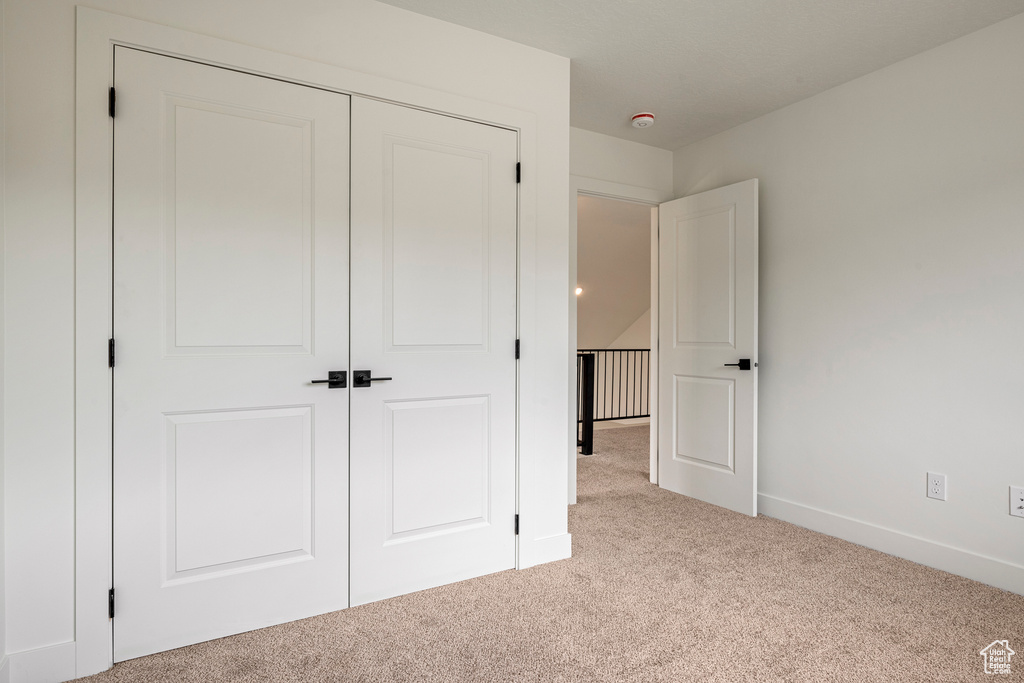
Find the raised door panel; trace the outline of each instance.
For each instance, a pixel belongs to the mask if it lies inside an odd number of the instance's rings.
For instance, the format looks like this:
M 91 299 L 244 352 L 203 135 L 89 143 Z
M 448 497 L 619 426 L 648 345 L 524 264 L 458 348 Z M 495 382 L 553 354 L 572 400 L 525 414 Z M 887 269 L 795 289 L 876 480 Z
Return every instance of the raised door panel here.
M 733 469 L 734 453 L 734 380 L 724 379 L 680 376 L 676 375 L 675 380 L 675 402 L 673 410 L 675 417 L 675 459 L 731 473 Z
M 734 207 L 728 206 L 705 214 L 680 218 L 676 220 L 675 286 L 674 290 L 675 310 L 675 345 L 709 344 L 735 346 L 735 240 Z
M 168 354 L 199 353 L 308 352 L 311 343 L 313 130 L 311 120 L 178 96 L 164 95 L 165 197 Z
M 488 330 L 489 178 L 489 155 L 484 151 L 392 136 L 384 137 L 385 169 L 384 192 L 384 265 L 386 334 L 390 351 L 482 350 L 486 347 Z
M 390 402 L 386 404 L 385 475 L 386 544 L 431 534 L 443 533 L 490 522 L 490 445 L 488 423 L 488 397 L 464 398 Z
M 314 515 L 312 496 L 312 405 L 290 408 L 172 414 L 167 416 L 167 539 L 168 581 L 311 555 L 312 547 L 312 524 Z

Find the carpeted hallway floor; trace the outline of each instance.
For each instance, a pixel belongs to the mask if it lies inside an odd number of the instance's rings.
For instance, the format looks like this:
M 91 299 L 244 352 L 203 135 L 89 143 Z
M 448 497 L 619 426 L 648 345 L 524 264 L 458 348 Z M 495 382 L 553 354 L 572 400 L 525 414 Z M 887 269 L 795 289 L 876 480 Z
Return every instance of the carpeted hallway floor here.
M 749 518 L 667 492 L 648 483 L 646 426 L 596 432 L 595 455 L 579 460 L 579 503 L 570 509 L 573 558 L 523 571 L 512 571 L 122 663 L 110 671 L 85 680 L 95 683 L 124 682 L 517 681 L 675 681 L 923 681 L 1024 680 L 1024 598 L 765 517 Z M 985 676 L 979 651 L 995 639 L 1006 639 L 1020 653 L 1010 676 Z

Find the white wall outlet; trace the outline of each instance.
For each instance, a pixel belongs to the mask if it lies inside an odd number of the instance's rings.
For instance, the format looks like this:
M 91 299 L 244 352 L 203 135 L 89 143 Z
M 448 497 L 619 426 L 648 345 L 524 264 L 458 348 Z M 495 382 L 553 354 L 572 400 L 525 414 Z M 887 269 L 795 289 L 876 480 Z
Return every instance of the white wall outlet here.
M 927 497 L 944 501 L 946 500 L 946 475 L 929 472 L 927 475 Z
M 1010 515 L 1024 518 L 1024 487 L 1010 486 Z

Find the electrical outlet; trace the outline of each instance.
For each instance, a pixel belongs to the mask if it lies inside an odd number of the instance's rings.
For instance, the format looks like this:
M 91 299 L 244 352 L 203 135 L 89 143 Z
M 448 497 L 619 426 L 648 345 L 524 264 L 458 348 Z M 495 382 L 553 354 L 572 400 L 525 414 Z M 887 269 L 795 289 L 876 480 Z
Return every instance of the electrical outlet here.
M 927 497 L 944 501 L 946 500 L 946 475 L 929 472 L 927 475 Z
M 1024 487 L 1010 486 L 1010 515 L 1020 517 L 1024 517 Z

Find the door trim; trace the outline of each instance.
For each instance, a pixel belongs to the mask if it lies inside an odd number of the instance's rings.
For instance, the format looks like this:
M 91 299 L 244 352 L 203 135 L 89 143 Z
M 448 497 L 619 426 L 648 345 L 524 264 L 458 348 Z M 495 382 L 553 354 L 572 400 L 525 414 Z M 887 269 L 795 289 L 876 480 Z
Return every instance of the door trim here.
M 578 241 L 578 213 L 577 200 L 579 196 L 590 196 L 642 204 L 652 208 L 651 302 L 652 328 L 651 350 L 650 411 L 650 482 L 658 484 L 657 447 L 657 416 L 658 262 L 658 237 L 657 206 L 673 198 L 673 192 L 645 188 L 571 174 L 570 178 L 569 209 L 569 285 L 575 287 L 578 269 L 577 257 Z M 571 297 L 569 316 L 569 372 L 568 421 L 572 428 L 568 451 L 568 504 L 577 503 L 577 432 L 576 377 L 577 319 L 577 305 L 575 297 Z
M 513 130 L 519 134 L 519 161 L 528 169 L 537 169 L 537 123 L 535 113 L 442 92 L 88 8 L 77 7 L 76 75 L 75 344 L 75 676 L 92 675 L 113 665 L 112 627 L 107 615 L 108 590 L 112 584 L 112 375 L 107 363 L 107 343 L 112 331 L 112 172 L 113 124 L 107 113 L 107 90 L 113 83 L 113 47 L 119 45 L 347 94 L 368 97 Z M 524 519 L 517 542 L 517 569 L 568 555 L 569 536 L 534 537 L 544 511 L 543 500 L 520 492 L 540 490 L 529 454 L 544 450 L 522 442 L 523 437 L 542 431 L 535 426 L 546 417 L 522 400 L 520 386 L 543 387 L 542 364 L 525 359 L 519 363 L 517 382 L 517 510 Z M 537 173 L 526 172 L 518 189 L 519 263 L 517 313 L 520 338 L 536 338 L 537 242 Z

